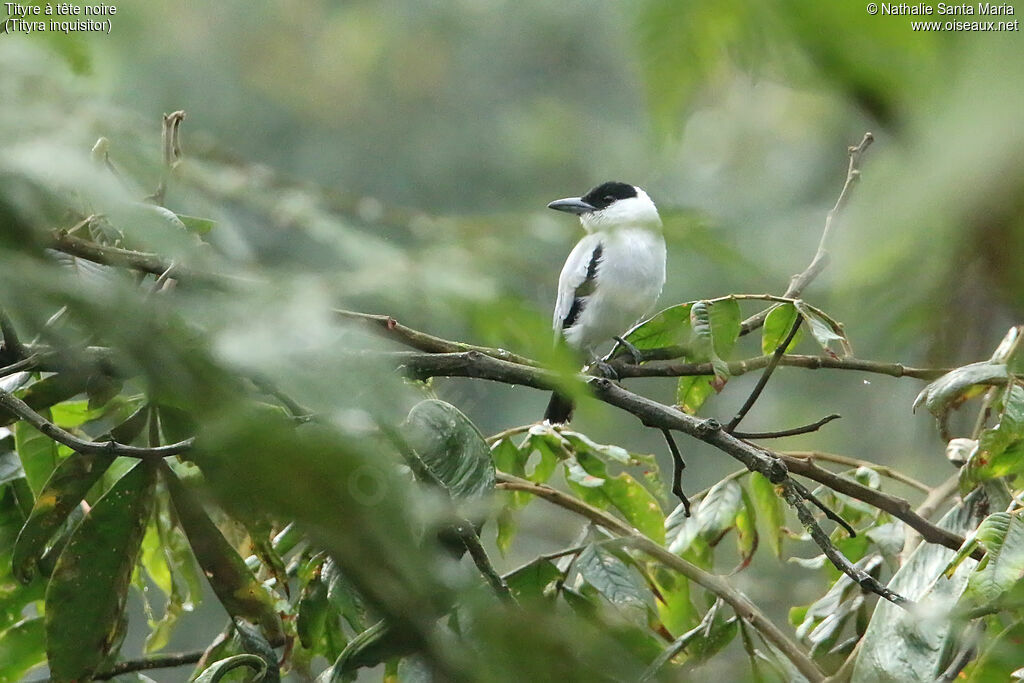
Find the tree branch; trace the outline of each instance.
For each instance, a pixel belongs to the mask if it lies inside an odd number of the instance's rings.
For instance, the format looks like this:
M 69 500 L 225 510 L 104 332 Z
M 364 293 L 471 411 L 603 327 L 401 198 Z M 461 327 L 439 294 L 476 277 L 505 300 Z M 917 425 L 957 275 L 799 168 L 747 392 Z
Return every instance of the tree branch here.
M 820 681 L 824 679 L 824 674 L 803 650 L 762 613 L 749 599 L 722 578 L 709 573 L 681 558 L 618 519 L 572 496 L 547 486 L 533 483 L 515 476 L 498 472 L 499 488 L 527 492 L 580 515 L 618 535 L 629 540 L 629 544 L 669 568 L 678 572 L 722 599 L 742 618 L 764 635 L 766 639 L 784 653 L 803 675 L 811 681 Z
M 790 472 L 804 476 L 828 487 L 833 490 L 864 502 L 888 513 L 900 520 L 919 533 L 926 541 L 957 550 L 963 545 L 965 538 L 935 525 L 914 511 L 906 500 L 874 489 L 820 467 L 810 457 L 800 457 L 785 453 L 777 453 L 785 462 Z M 979 549 L 976 553 L 975 559 L 981 559 L 983 552 Z
M 537 362 L 506 350 L 473 345 L 451 341 L 421 332 L 403 325 L 390 316 L 364 313 L 335 308 L 334 313 L 343 319 L 357 322 L 366 328 L 384 337 L 400 343 L 411 348 L 430 353 L 453 353 L 473 351 L 505 361 L 535 367 L 539 366 Z
M 181 281 L 190 280 L 223 288 L 229 285 L 247 284 L 247 280 L 243 278 L 202 271 L 177 264 L 154 253 L 137 251 L 103 245 L 71 235 L 65 230 L 56 230 L 51 235 L 45 246 L 70 255 L 100 264 L 125 268 L 158 276 L 173 277 Z
M 889 363 L 849 358 L 834 358 L 823 356 L 784 354 L 779 360 L 779 365 L 813 370 L 822 369 L 851 370 L 884 375 L 898 378 L 907 377 L 925 380 L 933 380 L 949 372 L 949 368 L 922 368 L 910 367 L 897 363 Z M 714 370 L 710 362 L 695 363 L 672 360 L 652 360 L 639 365 L 627 362 L 621 358 L 608 362 L 621 379 L 636 377 L 671 377 L 705 375 L 714 375 Z M 765 368 L 771 361 L 772 355 L 765 355 L 742 360 L 727 361 L 730 376 L 737 376 Z
M 904 599 L 878 584 L 851 565 L 835 548 L 808 511 L 797 504 L 806 498 L 797 501 L 800 491 L 788 477 L 788 471 L 783 460 L 773 453 L 728 434 L 716 420 L 697 418 L 628 391 L 604 377 L 581 377 L 588 385 L 597 399 L 635 415 L 647 427 L 681 431 L 710 444 L 740 461 L 750 470 L 759 472 L 775 484 L 785 484 L 785 489 L 793 494 L 785 497 L 811 531 L 811 536 L 833 563 L 861 585 L 898 604 L 905 603 Z M 454 354 L 429 354 L 410 352 L 394 352 L 389 354 L 403 371 L 412 376 L 423 379 L 434 376 L 459 376 L 480 378 L 549 390 L 554 387 L 556 376 L 552 372 L 499 360 L 474 351 Z
M 9 392 L 0 389 L 0 405 L 30 424 L 43 434 L 57 442 L 67 446 L 78 453 L 133 457 L 134 458 L 161 458 L 186 452 L 192 448 L 194 442 L 192 438 L 173 444 L 149 448 L 132 446 L 118 443 L 112 440 L 104 443 L 82 440 L 44 418 L 25 403 Z
M 96 674 L 92 679 L 98 681 L 111 679 L 124 674 L 141 671 L 163 668 L 170 668 L 188 665 L 197 663 L 202 657 L 204 650 L 170 654 L 151 656 L 140 659 L 123 661 L 115 663 L 110 670 Z
M 804 271 L 792 277 L 784 296 L 796 299 L 827 265 L 829 257 L 826 247 L 834 227 L 835 219 L 848 201 L 853 188 L 860 176 L 859 164 L 862 155 L 874 140 L 872 133 L 866 131 L 859 145 L 848 147 L 848 170 L 845 182 L 836 203 L 826 216 L 824 229 L 816 252 L 811 262 Z M 761 327 L 770 309 L 766 309 L 743 321 L 740 333 L 741 337 Z
M 865 468 L 873 470 L 884 476 L 917 489 L 926 494 L 931 492 L 932 488 L 921 482 L 895 469 L 885 465 L 880 465 L 869 461 L 836 454 L 818 451 L 780 451 L 780 455 L 807 460 L 831 462 L 853 468 Z

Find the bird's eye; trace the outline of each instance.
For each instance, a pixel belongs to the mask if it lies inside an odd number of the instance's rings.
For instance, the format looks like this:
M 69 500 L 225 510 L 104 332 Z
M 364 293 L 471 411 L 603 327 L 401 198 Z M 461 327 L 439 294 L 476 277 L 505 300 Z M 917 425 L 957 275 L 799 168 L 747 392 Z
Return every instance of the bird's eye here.
M 615 197 L 611 195 L 605 195 L 603 198 L 604 201 L 610 204 L 614 202 L 615 201 Z

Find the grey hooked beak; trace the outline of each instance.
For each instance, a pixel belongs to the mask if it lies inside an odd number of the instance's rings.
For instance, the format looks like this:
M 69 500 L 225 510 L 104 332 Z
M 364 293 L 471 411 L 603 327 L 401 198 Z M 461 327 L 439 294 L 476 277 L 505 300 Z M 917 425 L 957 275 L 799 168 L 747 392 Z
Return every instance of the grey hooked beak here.
M 594 211 L 597 208 L 577 197 L 556 200 L 548 204 L 548 208 L 578 215 Z

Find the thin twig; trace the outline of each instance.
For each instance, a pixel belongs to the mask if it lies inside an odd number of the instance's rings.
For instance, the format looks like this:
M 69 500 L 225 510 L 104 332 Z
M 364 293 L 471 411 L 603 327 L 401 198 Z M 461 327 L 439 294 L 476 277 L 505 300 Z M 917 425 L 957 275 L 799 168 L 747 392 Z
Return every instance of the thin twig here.
M 154 275 L 159 277 L 172 268 L 175 279 L 195 281 L 222 287 L 232 284 L 247 284 L 245 279 L 209 272 L 205 272 L 179 265 L 156 254 L 103 245 L 68 234 L 67 231 L 59 230 L 53 232 L 46 246 L 61 252 L 93 262 L 111 266 L 122 267 Z
M 128 660 L 115 663 L 108 671 L 101 672 L 93 676 L 93 680 L 108 680 L 124 674 L 141 671 L 164 668 L 170 668 L 194 664 L 200 661 L 204 653 L 203 649 L 193 651 L 162 655 L 156 655 L 134 660 Z
M 874 593 L 905 609 L 913 605 L 912 601 L 889 589 L 872 576 L 855 566 L 834 546 L 818 524 L 804 503 L 807 498 L 804 491 L 800 491 L 800 485 L 792 479 L 788 479 L 782 483 L 783 496 L 796 512 L 799 519 L 812 538 L 828 559 L 845 574 L 855 581 L 864 589 Z
M 670 430 L 662 427 L 661 432 L 669 447 L 673 460 L 673 467 L 672 492 L 682 503 L 685 517 L 690 517 L 690 513 L 691 507 L 690 502 L 687 498 L 682 487 L 682 475 L 685 468 L 685 462 Z
M 862 155 L 874 140 L 872 133 L 866 131 L 859 145 L 848 147 L 848 169 L 846 179 L 837 201 L 826 217 L 824 229 L 815 254 L 811 262 L 804 271 L 792 277 L 785 293 L 786 297 L 797 298 L 825 267 L 828 261 L 827 245 L 834 227 L 836 217 L 848 201 L 853 188 L 860 177 L 859 165 Z M 740 334 L 745 335 L 759 328 L 763 323 L 768 314 L 767 308 L 742 322 Z
M 529 424 L 516 426 L 498 432 L 490 436 L 486 437 L 485 441 L 488 445 L 492 445 L 504 439 L 520 434 L 528 432 L 536 423 L 531 423 Z
M 733 431 L 732 434 L 738 438 L 750 440 L 769 439 L 780 438 L 811 433 L 816 431 L 833 420 L 840 419 L 841 415 L 833 413 L 813 423 L 799 427 L 784 430 L 780 430 L 765 432 L 745 432 Z
M 778 454 L 785 461 L 790 472 L 806 477 L 826 486 L 837 492 L 862 501 L 878 509 L 885 511 L 922 535 L 928 542 L 942 545 L 955 550 L 960 548 L 964 542 L 963 537 L 948 530 L 933 524 L 912 509 L 906 500 L 863 485 L 853 480 L 820 467 L 810 458 L 783 452 Z
M 754 388 L 740 409 L 724 429 L 731 434 L 752 407 L 761 394 L 772 374 L 778 365 L 782 357 L 799 330 L 803 320 L 803 316 L 798 314 L 792 327 L 785 339 L 777 347 L 764 371 L 759 378 Z
M 140 458 L 161 458 L 179 454 L 189 451 L 195 442 L 193 438 L 172 444 L 149 448 L 120 444 L 113 440 L 104 443 L 82 440 L 44 418 L 24 402 L 9 392 L 0 389 L 0 405 L 30 424 L 43 434 L 57 442 L 67 446 L 78 453 L 89 454 L 99 454 Z
M 669 661 L 683 651 L 696 636 L 707 633 L 713 624 L 720 602 L 716 602 L 704 616 L 699 624 L 677 638 L 648 666 L 639 679 L 641 683 L 653 679 L 661 668 Z M 735 616 L 724 622 L 728 624 L 736 620 Z
M 629 540 L 629 544 L 665 566 L 678 572 L 722 599 L 743 619 L 760 632 L 792 662 L 802 674 L 811 681 L 821 681 L 825 676 L 798 644 L 793 641 L 766 616 L 744 595 L 731 586 L 725 579 L 705 571 L 683 559 L 620 520 L 564 492 L 511 475 L 498 473 L 499 488 L 527 492 L 580 515 L 618 535 Z
M 869 461 L 842 455 L 819 451 L 780 451 L 780 455 L 807 460 L 831 462 L 853 468 L 864 468 L 873 470 L 881 475 L 917 489 L 926 494 L 931 492 L 932 488 L 914 478 L 886 465 L 880 465 Z

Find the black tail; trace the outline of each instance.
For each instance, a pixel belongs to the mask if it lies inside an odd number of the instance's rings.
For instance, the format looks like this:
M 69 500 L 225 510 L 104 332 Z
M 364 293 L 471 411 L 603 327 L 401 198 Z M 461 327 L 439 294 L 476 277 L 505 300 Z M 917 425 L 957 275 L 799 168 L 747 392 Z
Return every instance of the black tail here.
M 574 407 L 573 400 L 555 391 L 552 396 L 549 402 L 544 416 L 546 420 L 553 424 L 563 424 L 568 422 L 571 418 Z

